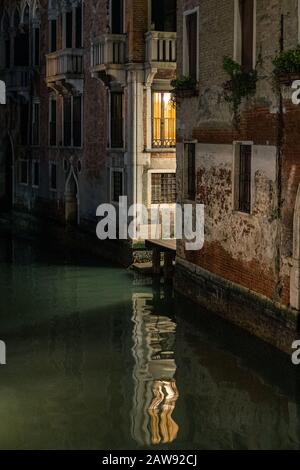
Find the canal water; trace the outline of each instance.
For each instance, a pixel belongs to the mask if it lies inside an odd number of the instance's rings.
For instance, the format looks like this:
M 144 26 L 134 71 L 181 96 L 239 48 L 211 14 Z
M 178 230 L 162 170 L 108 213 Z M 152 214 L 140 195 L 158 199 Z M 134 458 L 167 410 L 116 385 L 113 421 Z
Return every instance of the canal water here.
M 41 249 L 30 243 L 1 236 L 0 241 L 0 337 L 7 345 L 7 364 L 0 366 L 0 449 L 296 449 L 300 447 L 300 368 L 292 366 L 289 358 L 245 333 L 182 299 L 174 298 L 170 289 L 115 266 L 82 256 L 67 254 L 51 248 Z

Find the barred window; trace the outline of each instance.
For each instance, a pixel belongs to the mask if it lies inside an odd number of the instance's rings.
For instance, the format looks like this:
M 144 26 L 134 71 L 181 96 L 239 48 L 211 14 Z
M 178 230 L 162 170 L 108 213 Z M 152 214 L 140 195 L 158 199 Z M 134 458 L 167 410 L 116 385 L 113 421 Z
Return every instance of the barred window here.
M 112 173 L 112 200 L 115 202 L 119 202 L 119 197 L 123 195 L 123 175 L 122 171 L 118 171 L 114 170 Z
M 151 186 L 151 195 L 152 193 L 151 202 L 153 204 L 169 204 L 176 203 L 176 173 L 152 173 Z
M 251 161 L 252 149 L 251 145 L 240 145 L 239 162 L 239 186 L 238 209 L 240 212 L 250 213 L 251 205 Z

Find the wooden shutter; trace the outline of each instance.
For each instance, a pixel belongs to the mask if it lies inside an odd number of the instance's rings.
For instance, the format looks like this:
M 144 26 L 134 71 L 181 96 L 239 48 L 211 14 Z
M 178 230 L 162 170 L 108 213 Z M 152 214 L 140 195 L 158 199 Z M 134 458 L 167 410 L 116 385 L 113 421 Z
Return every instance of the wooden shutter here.
M 188 52 L 189 76 L 197 80 L 197 13 L 194 13 L 186 16 L 186 22 L 187 36 Z
M 245 72 L 250 72 L 253 68 L 253 30 L 254 24 L 253 20 L 254 10 L 254 0 L 240 0 L 241 29 L 242 33 L 242 53 L 241 64 Z

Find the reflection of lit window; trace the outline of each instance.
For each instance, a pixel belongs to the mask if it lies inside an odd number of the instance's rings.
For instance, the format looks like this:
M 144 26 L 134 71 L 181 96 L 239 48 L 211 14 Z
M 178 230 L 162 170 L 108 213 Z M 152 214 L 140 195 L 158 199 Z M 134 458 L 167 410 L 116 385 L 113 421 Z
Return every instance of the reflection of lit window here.
M 163 147 L 161 148 L 170 147 L 175 147 L 176 143 L 176 111 L 174 106 L 171 100 L 171 93 L 167 92 L 153 92 L 153 118 L 152 123 L 153 141 L 152 143 L 153 147 Z

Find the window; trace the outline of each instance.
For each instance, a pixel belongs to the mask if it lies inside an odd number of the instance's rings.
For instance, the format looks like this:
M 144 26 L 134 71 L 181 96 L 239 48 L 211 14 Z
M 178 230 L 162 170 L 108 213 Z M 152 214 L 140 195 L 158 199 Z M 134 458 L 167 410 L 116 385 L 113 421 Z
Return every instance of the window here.
M 57 21 L 56 19 L 52 19 L 50 22 L 50 29 L 49 27 L 50 33 L 50 39 L 49 44 L 50 42 L 50 49 L 49 47 L 50 53 L 55 52 L 57 48 Z
M 241 39 L 241 65 L 245 71 L 249 71 L 253 69 L 253 36 L 254 38 L 253 29 L 254 23 L 253 19 L 254 11 L 254 0 L 240 0 L 241 24 L 241 32 L 242 30 Z
M 65 97 L 63 103 L 63 114 L 64 146 L 69 146 L 80 147 L 82 144 L 82 97 L 80 94 L 79 96 Z
M 50 169 L 50 190 L 52 191 L 56 191 L 57 189 L 57 168 L 56 163 L 52 162 L 50 162 L 49 171 Z
M 111 0 L 111 30 L 112 34 L 122 34 L 123 32 L 123 0 Z
M 76 7 L 71 10 L 65 12 L 62 16 L 62 26 L 63 48 L 81 48 L 83 39 L 82 16 L 83 11 L 82 10 L 82 5 L 80 2 Z
M 112 201 L 117 202 L 119 202 L 119 197 L 123 195 L 123 172 L 120 170 L 113 170 L 112 173 L 112 177 L 111 184 L 112 186 L 111 191 L 112 197 Z
M 39 145 L 39 141 L 40 137 L 39 133 L 40 117 L 40 105 L 38 102 L 34 102 L 36 103 L 33 103 L 32 122 L 32 145 Z
M 64 146 L 71 146 L 72 136 L 72 131 L 71 127 L 72 121 L 72 101 L 71 97 L 65 97 L 63 101 L 63 122 Z
M 82 46 L 82 6 L 81 4 L 76 7 L 75 16 L 76 14 L 76 21 L 75 19 L 76 24 L 76 28 L 75 47 L 77 48 L 81 48 Z
M 111 95 L 111 120 L 110 124 L 111 146 L 113 148 L 123 148 L 123 94 L 118 92 L 112 92 Z
M 237 11 L 236 15 L 235 50 L 234 59 L 241 63 L 242 67 L 245 72 L 248 72 L 252 70 L 254 66 L 254 32 L 255 24 L 254 20 L 255 8 L 255 0 L 236 0 L 236 5 Z
M 197 81 L 197 69 L 198 47 L 198 15 L 197 11 L 192 13 L 185 15 L 185 27 L 186 31 L 184 45 L 184 65 L 185 75 L 189 76 Z
M 151 204 L 171 204 L 176 203 L 176 173 L 151 173 Z
M 153 137 L 152 140 L 152 146 L 156 148 L 171 148 L 176 146 L 176 111 L 171 101 L 171 94 L 168 92 L 153 92 L 153 107 L 152 130 Z
M 29 118 L 29 107 L 28 103 L 22 103 L 20 106 L 20 135 L 21 145 L 26 145 L 29 143 L 28 140 L 28 133 L 30 121 Z
M 65 15 L 65 47 L 68 48 L 72 48 L 72 43 L 73 43 L 72 39 L 73 33 L 73 16 L 72 11 L 68 11 Z
M 50 98 L 49 113 L 49 142 L 50 146 L 56 146 L 57 144 L 57 103 L 56 99 L 52 98 Z
M 82 103 L 81 96 L 74 96 L 73 99 L 73 146 L 78 147 L 82 146 L 81 145 L 82 138 L 81 137 L 82 129 L 82 125 L 81 118 L 82 114 L 81 103 Z
M 28 185 L 28 161 L 26 160 L 20 160 L 20 184 L 24 185 Z
M 236 209 L 241 212 L 250 213 L 251 211 L 251 168 L 252 150 L 252 146 L 247 144 L 238 144 L 236 151 L 236 197 Z
M 39 187 L 40 173 L 40 166 L 39 161 L 33 160 L 32 163 L 32 187 L 37 188 Z
M 33 30 L 33 65 L 35 66 L 39 66 L 40 64 L 40 29 L 39 27 L 35 27 Z
M 195 200 L 196 190 L 196 178 L 195 157 L 195 153 L 196 145 L 193 143 L 189 143 L 185 145 L 185 157 L 186 179 L 186 197 L 191 200 Z
M 176 32 L 176 0 L 151 0 L 151 29 L 157 31 Z

